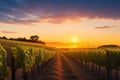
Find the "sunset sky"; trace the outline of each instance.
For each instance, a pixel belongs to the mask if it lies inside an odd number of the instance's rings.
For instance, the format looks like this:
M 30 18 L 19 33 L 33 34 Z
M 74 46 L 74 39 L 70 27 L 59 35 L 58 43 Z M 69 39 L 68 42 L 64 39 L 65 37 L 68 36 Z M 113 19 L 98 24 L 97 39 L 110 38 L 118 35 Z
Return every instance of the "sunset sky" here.
M 70 46 L 70 45 L 66 43 L 73 43 L 73 47 L 79 46 L 80 47 L 88 47 L 88 46 L 92 47 L 104 44 L 116 44 L 120 45 L 120 0 L 0 0 L 0 36 L 5 36 L 9 38 L 11 37 L 15 38 L 20 37 L 24 37 L 28 38 L 32 35 L 37 35 L 41 38 L 40 39 L 46 42 L 56 42 L 55 45 Z

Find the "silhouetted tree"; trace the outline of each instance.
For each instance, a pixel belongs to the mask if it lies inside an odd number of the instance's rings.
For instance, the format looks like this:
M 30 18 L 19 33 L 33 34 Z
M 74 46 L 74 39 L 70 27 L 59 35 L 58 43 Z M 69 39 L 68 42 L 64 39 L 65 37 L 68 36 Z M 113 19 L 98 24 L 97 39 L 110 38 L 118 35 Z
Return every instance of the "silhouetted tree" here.
M 33 41 L 38 41 L 39 40 L 39 36 L 35 35 L 33 36 L 32 36 L 29 38 Z
M 102 45 L 97 48 L 119 48 L 120 46 L 112 44 L 110 45 Z
M 25 38 L 17 38 L 18 41 L 26 41 L 28 40 L 24 37 Z
M 7 39 L 7 37 L 5 36 L 1 37 L 0 38 L 1 39 Z
M 14 38 L 9 38 L 9 40 L 14 40 Z

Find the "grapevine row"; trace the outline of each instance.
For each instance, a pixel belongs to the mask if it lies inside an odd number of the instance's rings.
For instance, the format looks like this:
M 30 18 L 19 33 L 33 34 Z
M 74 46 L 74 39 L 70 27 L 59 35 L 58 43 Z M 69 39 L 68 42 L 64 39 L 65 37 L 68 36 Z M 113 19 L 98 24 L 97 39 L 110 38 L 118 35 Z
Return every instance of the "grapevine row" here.
M 0 80 L 1 80 L 5 79 L 3 78 L 7 76 L 8 72 L 7 70 L 8 70 L 6 61 L 7 57 L 7 53 L 5 49 L 0 45 Z
M 118 48 L 114 49 L 101 49 L 87 50 L 71 52 L 65 52 L 65 56 L 66 55 L 70 57 L 78 60 L 83 64 L 89 68 L 89 65 L 93 66 L 92 67 L 91 71 L 93 71 L 94 65 L 98 66 L 96 68 L 96 69 L 98 72 L 99 73 L 100 73 L 101 67 L 105 67 L 106 69 L 107 74 L 106 75 L 108 79 L 109 80 L 111 79 L 112 70 L 116 70 L 116 80 L 118 80 L 118 69 L 120 66 L 120 49 Z
M 32 74 L 33 70 L 37 69 L 37 70 L 39 74 L 41 66 L 45 65 L 43 64 L 47 62 L 55 56 L 56 52 L 53 48 L 47 47 L 43 45 L 30 44 L 26 43 L 22 43 L 18 42 L 19 43 L 12 41 L 14 42 L 5 41 L 1 41 L 0 50 L 0 80 L 4 80 L 4 78 L 8 76 L 8 67 L 11 68 L 11 80 L 16 80 L 16 76 L 15 73 L 17 69 L 22 68 L 23 70 L 23 76 L 24 80 L 27 80 L 28 79 L 27 75 L 30 71 Z

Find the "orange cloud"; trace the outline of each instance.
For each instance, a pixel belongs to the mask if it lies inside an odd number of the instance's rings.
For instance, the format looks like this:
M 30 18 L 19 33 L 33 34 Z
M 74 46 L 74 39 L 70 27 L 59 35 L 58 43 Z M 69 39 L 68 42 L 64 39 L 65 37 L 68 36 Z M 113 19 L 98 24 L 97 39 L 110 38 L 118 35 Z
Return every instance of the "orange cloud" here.
M 95 27 L 95 29 L 106 29 L 116 27 L 116 25 L 112 25 L 110 26 L 105 26 Z
M 17 33 L 19 32 L 7 31 L 0 31 L 3 33 L 14 33 L 12 34 Z

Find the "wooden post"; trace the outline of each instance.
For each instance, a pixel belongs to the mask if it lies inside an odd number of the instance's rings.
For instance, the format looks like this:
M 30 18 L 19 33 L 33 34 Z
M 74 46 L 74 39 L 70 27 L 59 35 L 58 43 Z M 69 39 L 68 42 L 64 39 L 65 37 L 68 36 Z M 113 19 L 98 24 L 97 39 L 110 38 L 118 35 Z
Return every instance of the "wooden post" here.
M 107 79 L 110 80 L 111 80 L 112 77 L 111 76 L 112 72 L 111 67 L 107 65 L 106 69 L 107 73 Z M 106 58 L 107 56 L 106 60 L 107 58 L 106 63 L 108 61 L 109 63 L 109 55 L 110 57 L 109 51 L 106 51 Z
M 28 80 L 28 76 L 27 71 L 26 73 L 24 69 L 23 71 L 23 76 L 24 80 Z
M 16 73 L 15 65 L 15 61 L 13 56 L 11 52 L 11 80 L 16 80 L 15 71 Z
M 116 68 L 115 77 L 116 75 L 116 80 L 119 80 L 118 73 L 118 68 Z

